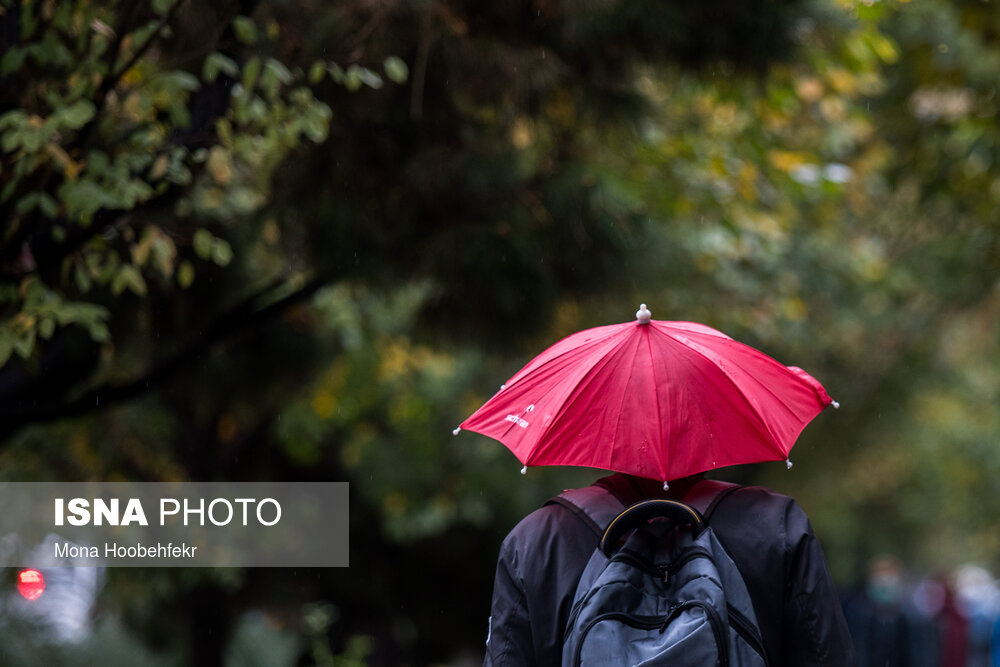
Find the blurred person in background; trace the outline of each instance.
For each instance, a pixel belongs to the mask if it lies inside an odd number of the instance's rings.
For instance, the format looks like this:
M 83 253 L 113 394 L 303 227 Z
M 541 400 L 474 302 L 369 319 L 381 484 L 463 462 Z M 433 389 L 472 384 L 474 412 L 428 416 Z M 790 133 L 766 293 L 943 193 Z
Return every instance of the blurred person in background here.
M 860 667 L 913 667 L 913 634 L 910 621 L 902 607 L 903 588 L 902 569 L 897 559 L 891 556 L 880 556 L 870 561 L 863 590 L 845 604 L 845 614 L 858 656 Z
M 993 626 L 997 616 L 996 611 L 998 593 L 996 584 L 991 573 L 981 566 L 973 564 L 965 564 L 955 572 L 955 582 L 959 608 L 963 615 L 967 619 L 968 639 L 967 667 L 990 667 L 991 663 L 990 648 Z
M 949 578 L 941 577 L 940 582 L 944 590 L 943 604 L 936 618 L 939 630 L 941 650 L 940 655 L 940 667 L 967 667 L 967 661 L 969 640 L 968 633 L 968 621 L 959 608 L 955 590 Z
M 943 608 L 946 593 L 944 584 L 937 577 L 925 577 L 915 587 L 912 596 L 912 605 L 911 624 L 914 667 L 939 667 L 941 652 L 941 638 L 938 626 L 938 617 Z

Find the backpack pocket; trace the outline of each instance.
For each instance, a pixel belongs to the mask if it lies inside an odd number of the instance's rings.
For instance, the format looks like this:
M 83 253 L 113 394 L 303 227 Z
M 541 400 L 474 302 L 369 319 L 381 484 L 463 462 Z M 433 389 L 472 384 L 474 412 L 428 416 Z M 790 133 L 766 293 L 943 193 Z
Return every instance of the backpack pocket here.
M 637 615 L 619 612 L 609 612 L 593 618 L 583 630 L 572 664 L 586 666 L 627 665 L 637 667 L 650 667 L 680 665 L 714 665 L 729 667 L 728 634 L 716 609 L 704 602 L 693 600 L 678 605 L 662 616 Z

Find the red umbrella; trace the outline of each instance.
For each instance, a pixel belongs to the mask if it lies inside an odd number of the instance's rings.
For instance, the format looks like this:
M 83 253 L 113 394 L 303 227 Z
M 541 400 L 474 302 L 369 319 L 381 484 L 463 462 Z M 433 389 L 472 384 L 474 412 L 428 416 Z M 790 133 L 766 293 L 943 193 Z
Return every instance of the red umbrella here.
M 456 430 L 467 429 L 497 439 L 508 447 L 526 467 L 537 465 L 570 465 L 600 468 L 666 481 L 729 465 L 786 459 L 797 437 L 811 419 L 833 402 L 820 383 L 801 369 L 788 366 L 707 326 L 689 322 L 653 321 L 643 303 L 635 321 L 580 331 L 553 345 L 532 360 Z

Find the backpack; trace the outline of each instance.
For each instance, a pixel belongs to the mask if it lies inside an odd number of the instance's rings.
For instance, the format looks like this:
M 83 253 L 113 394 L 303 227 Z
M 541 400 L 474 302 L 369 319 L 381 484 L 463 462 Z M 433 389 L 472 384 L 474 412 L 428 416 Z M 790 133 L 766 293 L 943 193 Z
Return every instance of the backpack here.
M 690 667 L 767 667 L 767 662 L 753 606 L 739 570 L 706 522 L 717 504 L 740 486 L 703 480 L 684 498 L 688 503 L 671 500 L 644 500 L 625 509 L 610 492 L 595 486 L 563 492 L 554 501 L 572 510 L 601 534 L 601 542 L 587 564 L 578 585 L 563 642 L 563 667 L 616 665 Z

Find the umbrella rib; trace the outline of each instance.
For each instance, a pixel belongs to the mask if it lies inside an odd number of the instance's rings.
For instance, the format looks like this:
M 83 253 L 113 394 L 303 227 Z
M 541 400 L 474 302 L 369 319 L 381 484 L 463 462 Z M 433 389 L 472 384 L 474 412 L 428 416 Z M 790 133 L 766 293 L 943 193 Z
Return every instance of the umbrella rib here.
M 587 392 L 581 391 L 600 375 L 599 371 L 612 362 L 616 355 L 628 342 L 627 337 L 620 340 L 613 340 L 606 353 L 601 356 L 600 363 L 590 367 L 567 397 L 567 400 L 563 401 L 553 418 L 539 438 L 540 444 L 544 439 L 544 434 L 548 433 L 574 405 L 574 399 Z M 606 463 L 610 464 L 611 456 L 613 449 L 613 443 Z M 621 403 L 618 410 L 621 415 Z M 624 402 L 624 393 L 621 401 Z
M 581 350 L 599 347 L 608 343 L 608 338 L 594 338 L 580 346 L 569 350 L 565 353 L 552 355 L 533 366 L 534 360 L 511 377 L 497 395 L 504 391 L 517 390 L 522 381 L 526 381 L 558 364 L 566 364 L 566 355 L 581 355 Z M 524 465 L 531 465 L 533 461 L 537 459 L 541 451 L 541 445 L 548 439 L 548 435 L 555 427 L 563 413 L 567 411 L 573 392 L 569 391 L 564 400 L 557 401 L 560 407 L 548 422 L 542 425 L 540 431 L 535 439 L 536 444 L 525 453 L 523 460 L 519 458 Z M 513 431 L 517 424 L 512 423 L 507 427 L 505 434 Z M 589 372 L 581 377 L 580 382 L 584 381 Z M 617 346 L 611 345 L 611 349 Z
M 659 389 L 659 383 L 656 376 L 656 366 L 653 362 L 653 353 L 649 334 L 646 337 L 646 346 L 649 357 L 650 371 L 653 381 L 656 410 L 657 424 L 657 433 L 661 435 L 664 433 L 662 419 Z M 660 471 L 663 477 L 666 478 L 669 461 L 664 461 Z M 670 450 L 669 446 L 663 446 L 663 455 L 665 459 Z M 664 479 L 665 482 L 670 480 Z
M 615 436 L 612 441 L 608 454 L 607 462 L 609 468 L 615 453 L 615 444 L 618 440 L 617 435 L 621 430 L 621 421 L 624 415 L 623 407 L 626 399 L 627 391 L 623 391 L 621 395 L 617 413 L 615 432 Z M 629 369 L 628 377 L 624 387 L 630 386 L 632 381 L 635 366 L 633 361 Z M 629 340 L 625 337 L 620 345 L 616 347 L 616 351 L 622 349 Z
M 537 358 L 533 359 L 510 378 L 505 386 L 509 388 L 515 386 L 527 377 L 539 372 L 543 369 L 563 359 L 568 354 L 579 354 L 581 350 L 588 350 L 606 344 L 609 339 L 605 336 L 592 335 L 590 339 L 574 347 L 570 347 L 564 352 L 552 354 L 535 365 Z M 559 341 L 554 345 L 557 346 L 569 342 L 575 337 L 584 332 L 578 332 Z M 607 325 L 588 331 L 599 332 L 621 325 Z M 552 351 L 550 347 L 546 352 Z

